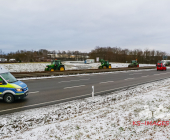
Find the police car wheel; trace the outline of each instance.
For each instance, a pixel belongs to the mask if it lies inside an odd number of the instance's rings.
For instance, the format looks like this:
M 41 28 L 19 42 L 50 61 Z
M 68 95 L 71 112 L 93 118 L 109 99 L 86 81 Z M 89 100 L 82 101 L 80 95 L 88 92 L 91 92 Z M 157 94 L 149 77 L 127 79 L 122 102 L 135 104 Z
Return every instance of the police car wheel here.
M 6 94 L 4 97 L 5 102 L 10 103 L 12 103 L 14 100 L 14 98 L 12 94 Z

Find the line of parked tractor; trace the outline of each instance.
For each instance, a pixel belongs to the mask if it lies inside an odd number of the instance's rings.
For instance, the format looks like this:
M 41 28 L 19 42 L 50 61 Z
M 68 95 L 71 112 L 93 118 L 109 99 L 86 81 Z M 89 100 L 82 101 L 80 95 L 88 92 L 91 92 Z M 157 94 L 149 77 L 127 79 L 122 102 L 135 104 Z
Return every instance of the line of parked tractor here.
M 56 59 L 51 61 L 51 65 L 47 65 L 45 69 L 45 71 L 57 71 L 57 70 L 61 71 L 65 71 L 65 67 L 62 63 L 61 60 L 58 60 Z M 108 69 L 112 68 L 111 65 L 111 63 L 110 65 L 108 60 L 106 60 L 100 59 L 101 65 L 97 68 L 100 69 Z M 137 60 L 132 60 L 130 64 L 127 66 L 130 68 L 135 67 L 139 67 L 139 62 L 138 64 Z
M 47 65 L 45 69 L 45 71 L 57 71 L 57 70 L 61 71 L 65 71 L 65 67 L 62 63 L 61 60 L 56 60 L 56 59 L 52 61 L 51 64 L 52 65 Z M 166 70 L 166 66 L 169 66 L 170 64 L 170 60 L 160 60 L 162 61 L 158 61 L 156 65 L 157 67 L 157 71 L 160 70 Z M 112 68 L 111 65 L 111 63 L 110 65 L 108 60 L 106 60 L 100 59 L 101 65 L 97 68 L 100 69 L 108 69 Z M 130 64 L 129 63 L 128 68 L 139 67 L 139 63 L 137 62 L 137 58 L 136 60 L 132 60 Z

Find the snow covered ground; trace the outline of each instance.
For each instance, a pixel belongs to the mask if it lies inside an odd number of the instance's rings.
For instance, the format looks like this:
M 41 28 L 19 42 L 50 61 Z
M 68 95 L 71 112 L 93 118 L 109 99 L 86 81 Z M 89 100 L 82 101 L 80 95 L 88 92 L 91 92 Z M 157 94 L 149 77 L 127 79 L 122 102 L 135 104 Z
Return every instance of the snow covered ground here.
M 15 63 L 13 64 L 1 64 L 3 67 L 7 69 L 11 72 L 29 72 L 40 71 L 44 71 L 45 67 L 51 63 Z M 97 69 L 100 64 L 100 63 L 83 64 L 85 63 L 82 61 L 77 62 L 79 61 L 74 62 L 66 61 L 65 62 L 61 62 L 65 65 L 65 69 L 67 70 L 80 69 Z M 112 68 L 127 67 L 129 63 L 114 63 L 110 62 L 110 63 L 112 67 Z M 155 64 L 139 64 L 139 67 L 148 66 L 155 66 Z
M 95 98 L 88 98 L 76 100 L 70 102 L 43 107 L 35 109 L 26 110 L 24 111 L 6 115 L 0 115 L 0 139 L 11 140 L 21 139 L 30 140 L 38 140 L 73 139 L 71 140 L 78 139 L 78 140 L 91 139 L 107 140 L 114 139 L 154 139 L 159 140 L 170 139 L 170 127 L 169 123 L 170 119 L 170 79 L 164 79 L 166 80 L 159 81 L 138 86 L 130 89 L 126 89 L 101 96 L 95 96 Z M 152 125 L 151 121 L 156 122 Z M 154 125 L 158 122 L 159 125 Z M 151 123 L 147 125 L 148 122 Z M 162 122 L 167 121 L 169 122 Z

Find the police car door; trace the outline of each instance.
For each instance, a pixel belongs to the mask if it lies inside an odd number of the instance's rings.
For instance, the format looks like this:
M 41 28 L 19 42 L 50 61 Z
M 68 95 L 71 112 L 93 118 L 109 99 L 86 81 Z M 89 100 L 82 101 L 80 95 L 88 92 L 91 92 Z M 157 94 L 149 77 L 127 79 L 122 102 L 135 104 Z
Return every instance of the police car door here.
M 2 98 L 2 94 L 4 90 L 4 82 L 2 78 L 0 76 L 0 98 Z

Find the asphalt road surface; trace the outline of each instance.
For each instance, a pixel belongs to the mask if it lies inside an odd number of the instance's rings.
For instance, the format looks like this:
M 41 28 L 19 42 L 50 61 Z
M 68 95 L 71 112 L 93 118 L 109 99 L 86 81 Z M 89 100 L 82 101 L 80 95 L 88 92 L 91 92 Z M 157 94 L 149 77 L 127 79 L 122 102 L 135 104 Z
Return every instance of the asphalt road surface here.
M 99 73 L 94 74 L 74 76 L 62 77 L 53 78 L 37 80 L 32 80 L 22 81 L 27 84 L 29 89 L 29 93 L 27 97 L 24 99 L 15 101 L 14 103 L 10 104 L 5 103 L 3 100 L 0 100 L 0 115 L 24 110 L 39 107 L 72 100 L 86 97 L 90 97 L 92 94 L 92 86 L 94 86 L 94 91 L 95 95 L 97 95 L 107 93 L 118 90 L 136 86 L 142 84 L 146 83 L 163 79 L 170 78 L 170 70 L 164 71 L 156 71 L 156 69 L 152 70 L 148 70 L 132 71 L 117 72 L 98 74 Z

